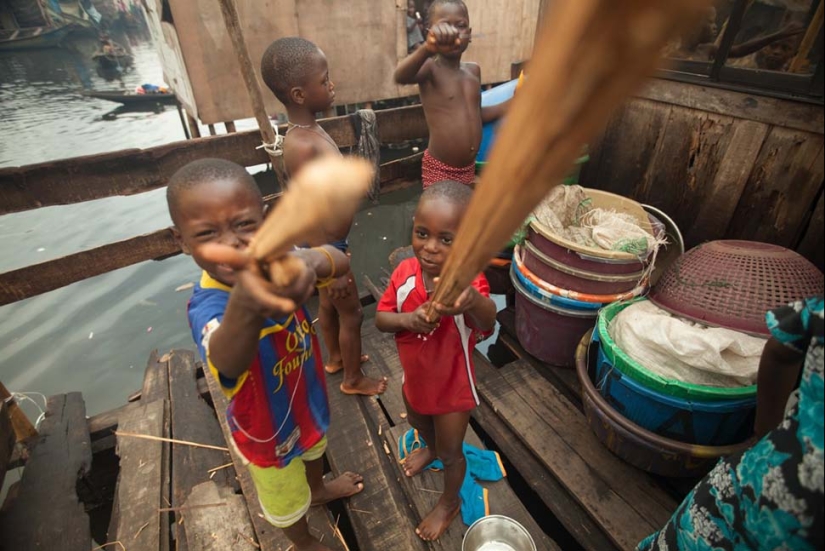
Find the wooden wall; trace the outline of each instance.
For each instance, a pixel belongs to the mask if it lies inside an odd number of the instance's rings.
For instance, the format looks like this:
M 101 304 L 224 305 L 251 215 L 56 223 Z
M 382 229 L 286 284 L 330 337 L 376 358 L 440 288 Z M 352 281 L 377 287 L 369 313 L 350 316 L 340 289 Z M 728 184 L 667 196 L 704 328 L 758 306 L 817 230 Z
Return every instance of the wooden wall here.
M 821 106 L 775 99 L 657 79 L 613 116 L 602 137 L 591 145 L 591 161 L 582 169 L 581 185 L 618 193 L 659 208 L 671 216 L 680 228 L 688 249 L 705 241 L 725 238 L 764 241 L 798 250 L 823 270 L 823 114 Z
M 328 57 L 339 104 L 357 103 L 412 95 L 417 92 L 416 87 L 399 87 L 394 82 L 392 76 L 398 61 L 407 55 L 405 15 L 407 0 L 235 0 L 252 62 L 257 66 L 266 47 L 278 37 L 299 35 L 313 41 L 323 49 Z M 236 120 L 253 116 L 251 107 L 224 24 L 217 0 L 168 0 L 166 15 L 163 11 L 164 0 L 147 0 L 148 18 L 156 38 L 167 81 L 179 94 L 187 111 L 207 124 Z M 474 32 L 473 42 L 465 57 L 481 64 L 483 81 L 489 83 L 510 80 L 510 64 L 528 58 L 532 49 L 540 0 L 467 0 Z M 283 107 L 264 86 L 264 95 L 268 113 L 283 112 Z

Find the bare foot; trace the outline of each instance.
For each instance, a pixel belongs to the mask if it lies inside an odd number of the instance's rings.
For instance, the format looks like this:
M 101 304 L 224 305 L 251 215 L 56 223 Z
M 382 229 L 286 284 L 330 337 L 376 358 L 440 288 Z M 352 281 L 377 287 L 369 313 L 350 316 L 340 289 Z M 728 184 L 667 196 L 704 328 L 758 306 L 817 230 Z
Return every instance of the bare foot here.
M 324 483 L 323 489 L 312 494 L 311 506 L 320 505 L 339 499 L 349 497 L 362 491 L 364 487 L 362 475 L 350 472 L 345 472 L 333 480 Z
M 340 372 L 343 368 L 343 364 L 341 360 L 333 361 L 325 365 L 325 371 L 329 374 L 334 374 Z M 366 354 L 361 355 L 361 364 L 366 363 L 371 358 Z
M 406 476 L 413 477 L 420 473 L 431 463 L 437 458 L 429 447 L 424 448 L 421 448 L 413 452 L 406 457 L 403 464 L 403 468 Z
M 341 383 L 340 388 L 342 393 L 350 395 L 356 395 L 373 396 L 381 394 L 385 392 L 387 388 L 388 381 L 386 377 L 379 379 L 374 379 L 364 376 L 362 376 L 355 384 Z
M 460 511 L 460 504 L 453 506 L 444 505 L 440 499 L 434 508 L 422 521 L 416 529 L 416 533 L 423 541 L 435 541 L 443 534 Z

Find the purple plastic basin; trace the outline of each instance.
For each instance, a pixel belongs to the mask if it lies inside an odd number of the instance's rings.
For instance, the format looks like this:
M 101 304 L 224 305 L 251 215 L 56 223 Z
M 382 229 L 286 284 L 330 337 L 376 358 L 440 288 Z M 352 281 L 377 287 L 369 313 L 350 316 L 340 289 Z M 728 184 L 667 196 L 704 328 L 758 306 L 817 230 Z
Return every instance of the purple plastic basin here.
M 598 295 L 609 295 L 631 291 L 641 283 L 643 272 L 610 274 L 602 272 L 594 272 L 579 268 L 568 266 L 552 258 L 541 251 L 532 242 L 528 241 L 524 245 L 524 265 L 533 273 L 544 281 L 560 288 L 583 293 Z
M 550 258 L 561 264 L 574 268 L 585 270 L 589 272 L 612 275 L 637 273 L 643 271 L 645 267 L 641 261 L 635 260 L 625 260 L 591 257 L 579 252 L 570 250 L 544 237 L 529 226 L 527 240 L 538 250 Z
M 549 364 L 562 367 L 575 367 L 575 352 L 582 335 L 594 327 L 597 314 L 597 310 L 575 310 L 562 308 L 540 302 L 516 281 L 516 332 L 518 340 L 527 352 L 538 359 Z

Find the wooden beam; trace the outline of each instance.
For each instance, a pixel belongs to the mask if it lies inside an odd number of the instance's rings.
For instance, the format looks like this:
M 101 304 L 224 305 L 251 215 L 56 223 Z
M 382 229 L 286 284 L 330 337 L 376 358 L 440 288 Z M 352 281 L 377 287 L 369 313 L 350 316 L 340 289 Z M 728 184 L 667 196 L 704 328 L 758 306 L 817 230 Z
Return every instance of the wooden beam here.
M 635 97 L 714 113 L 822 135 L 825 118 L 821 105 L 759 96 L 745 93 L 662 79 L 651 79 L 643 89 L 636 93 Z
M 91 277 L 149 260 L 161 260 L 181 253 L 180 248 L 174 239 L 170 230 L 166 228 L 155 232 L 98 247 L 63 257 L 0 274 L 0 305 L 4 305 L 54 290 Z M 420 166 L 422 154 L 412 156 L 387 163 L 381 166 L 381 192 L 386 193 L 409 186 L 420 179 Z
M 113 196 L 138 194 L 165 186 L 174 172 L 194 160 L 211 157 L 228 159 L 244 166 L 251 166 L 266 163 L 270 160 L 263 149 L 255 149 L 262 143 L 256 130 L 182 141 L 146 149 L 132 149 L 23 166 L 0 169 L 0 214 L 29 210 L 45 206 L 70 204 Z M 422 107 L 418 105 L 376 112 L 380 143 L 395 143 L 426 137 L 428 133 Z M 357 142 L 349 116 L 321 120 L 320 123 L 341 148 L 354 146 Z M 280 132 L 285 133 L 287 125 L 281 125 Z

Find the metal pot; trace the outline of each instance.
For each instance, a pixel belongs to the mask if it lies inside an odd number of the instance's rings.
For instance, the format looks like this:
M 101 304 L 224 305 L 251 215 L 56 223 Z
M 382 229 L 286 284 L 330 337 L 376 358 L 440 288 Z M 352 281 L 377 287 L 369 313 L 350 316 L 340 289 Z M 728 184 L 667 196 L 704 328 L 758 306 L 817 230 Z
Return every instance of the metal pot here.
M 536 551 L 536 546 L 534 540 L 523 526 L 511 518 L 499 515 L 492 515 L 481 518 L 469 528 L 464 537 L 462 545 L 462 551 Z

